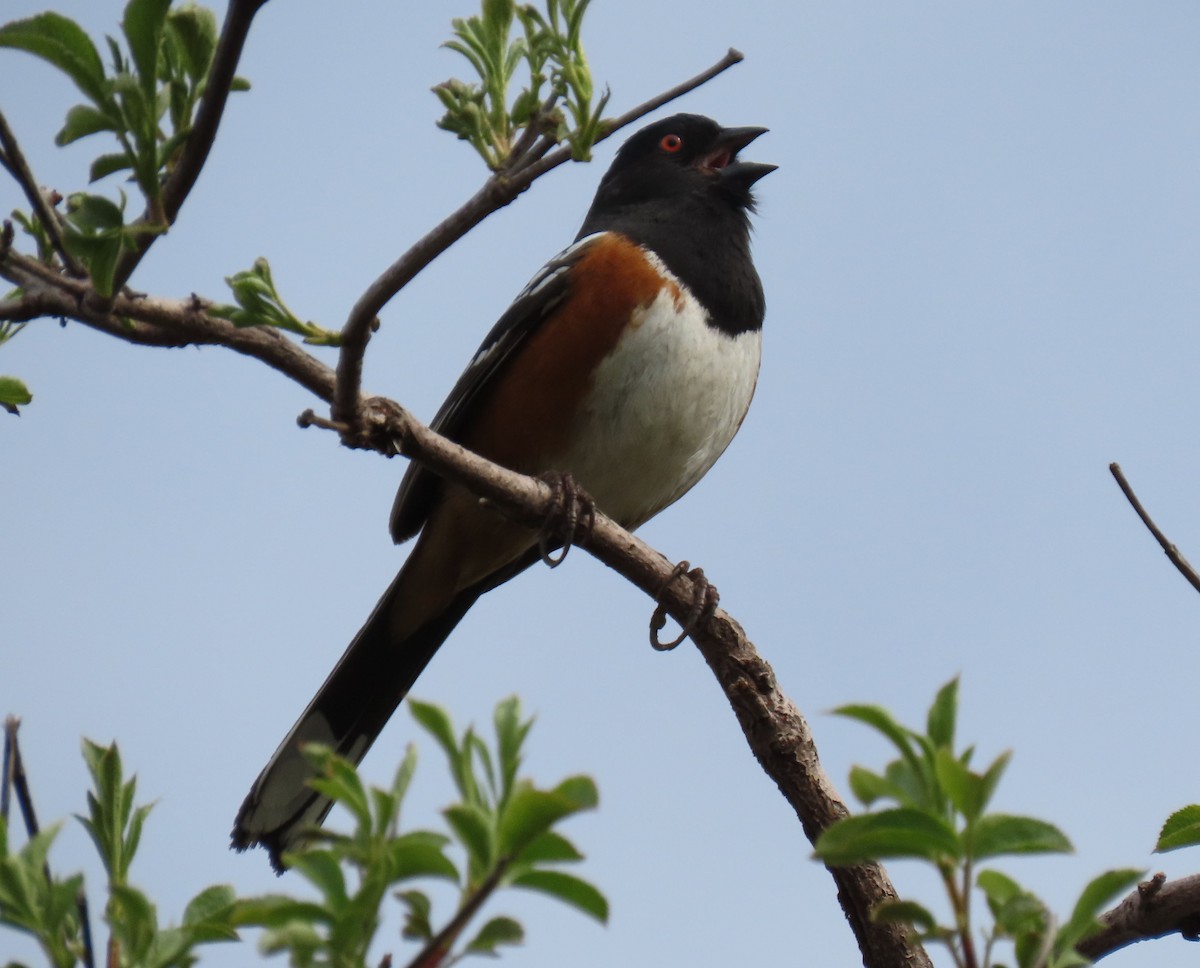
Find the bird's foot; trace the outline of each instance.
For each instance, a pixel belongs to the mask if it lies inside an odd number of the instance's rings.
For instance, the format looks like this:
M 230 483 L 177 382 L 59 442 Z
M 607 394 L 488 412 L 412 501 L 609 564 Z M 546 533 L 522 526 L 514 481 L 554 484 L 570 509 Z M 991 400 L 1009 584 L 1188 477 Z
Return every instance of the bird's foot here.
M 674 649 L 693 633 L 700 623 L 713 615 L 719 602 L 719 593 L 716 587 L 708 581 L 701 567 L 692 569 L 689 562 L 683 560 L 674 566 L 670 575 L 663 583 L 656 598 L 657 605 L 650 621 L 650 643 L 656 651 L 668 651 Z M 665 626 L 667 618 L 667 610 L 662 601 L 663 596 L 671 584 L 685 575 L 690 579 L 693 596 L 692 606 L 686 618 L 681 624 L 681 632 L 676 639 L 665 643 L 660 641 L 658 634 Z
M 590 537 L 595 524 L 596 507 L 593 498 L 577 484 L 570 472 L 549 472 L 540 478 L 553 489 L 555 500 L 554 506 L 548 514 L 539 534 L 538 544 L 542 560 L 547 566 L 554 568 L 561 564 L 574 544 L 585 544 Z

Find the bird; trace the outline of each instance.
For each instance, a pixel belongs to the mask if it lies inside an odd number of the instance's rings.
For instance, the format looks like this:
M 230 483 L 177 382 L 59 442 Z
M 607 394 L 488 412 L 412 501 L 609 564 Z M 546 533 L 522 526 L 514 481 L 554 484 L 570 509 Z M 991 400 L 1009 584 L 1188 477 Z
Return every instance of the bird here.
M 752 186 L 778 166 L 741 160 L 738 153 L 768 130 L 761 127 L 723 127 L 705 115 L 677 114 L 643 127 L 624 142 L 604 176 L 574 242 L 544 265 L 496 322 L 431 423 L 431 429 L 502 466 L 527 474 L 568 473 L 599 510 L 628 530 L 639 526 L 689 491 L 724 452 L 743 422 L 757 383 L 765 305 L 764 289 L 752 261 L 750 214 L 757 211 Z M 284 870 L 284 855 L 322 822 L 332 803 L 306 784 L 314 773 L 300 748 L 321 742 L 357 765 L 432 657 L 477 599 L 536 563 L 546 552 L 537 532 L 510 522 L 467 491 L 413 462 L 401 481 L 389 522 L 396 544 L 418 537 L 405 563 L 335 667 L 252 786 L 234 822 L 232 847 L 265 846 L 277 871 Z

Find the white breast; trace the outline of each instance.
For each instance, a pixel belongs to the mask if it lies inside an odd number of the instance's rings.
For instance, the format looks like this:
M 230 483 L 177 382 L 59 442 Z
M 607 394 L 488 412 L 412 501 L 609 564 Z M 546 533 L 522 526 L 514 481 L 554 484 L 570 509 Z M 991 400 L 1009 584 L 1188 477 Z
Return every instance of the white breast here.
M 665 289 L 652 304 L 639 311 L 635 323 L 597 370 L 593 390 L 584 405 L 572 448 L 555 465 L 570 469 L 579 483 L 595 498 L 598 508 L 628 528 L 639 525 L 686 493 L 712 466 L 733 439 L 747 411 L 755 388 L 761 355 L 761 331 L 757 329 L 732 336 L 709 325 L 704 310 L 687 292 L 679 302 Z

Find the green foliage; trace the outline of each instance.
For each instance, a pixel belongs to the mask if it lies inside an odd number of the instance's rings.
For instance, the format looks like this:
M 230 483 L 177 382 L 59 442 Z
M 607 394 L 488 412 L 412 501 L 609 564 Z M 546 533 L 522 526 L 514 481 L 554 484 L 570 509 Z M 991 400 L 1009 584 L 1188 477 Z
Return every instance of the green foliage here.
M 980 861 L 1003 856 L 1071 852 L 1070 842 L 1055 826 L 1039 819 L 987 811 L 1011 755 L 1004 752 L 980 772 L 971 769 L 974 748 L 955 750 L 959 682 L 952 680 L 939 690 L 929 710 L 924 733 L 902 726 L 881 706 L 845 705 L 834 712 L 867 724 L 887 738 L 899 754 L 878 773 L 856 765 L 849 775 L 852 792 L 868 807 L 891 800 L 895 805 L 846 818 L 830 826 L 817 841 L 815 855 L 831 867 L 895 858 L 915 858 L 936 868 L 953 912 L 952 924 L 941 924 L 926 906 L 908 899 L 881 904 L 873 914 L 876 919 L 904 924 L 922 941 L 946 944 L 957 965 L 995 965 L 990 956 L 997 941 L 1011 942 L 1019 968 L 1061 968 L 1088 963 L 1073 950 L 1076 944 L 1098 928 L 1097 916 L 1111 899 L 1137 881 L 1139 870 L 1106 871 L 1086 886 L 1069 921 L 1059 926 L 1044 904 L 1005 874 L 991 869 L 974 874 Z M 983 893 L 993 924 L 984 933 L 984 956 L 977 960 L 971 918 L 972 887 Z
M 318 745 L 305 751 L 318 774 L 312 785 L 347 809 L 354 823 L 349 833 L 315 831 L 309 847 L 287 855 L 286 862 L 313 891 L 305 898 L 274 894 L 239 899 L 227 884 L 205 888 L 189 901 L 179 926 L 160 927 L 156 905 L 128 879 L 151 806 L 136 804 L 136 777 L 125 778 L 118 747 L 84 742 L 83 753 L 92 781 L 86 816 L 78 817 L 93 841 L 108 877 L 104 919 L 110 932 L 109 950 L 123 968 L 188 968 L 196 962 L 200 945 L 238 939 L 239 928 L 261 927 L 264 953 L 286 953 L 291 966 L 362 968 L 378 929 L 383 902 L 392 894 L 405 909 L 404 937 L 423 943 L 422 963 L 431 965 L 470 954 L 493 955 L 524 940 L 524 927 L 509 916 L 492 916 L 468 939 L 464 933 L 487 899 L 500 887 L 518 886 L 548 894 L 603 921 L 607 918 L 608 903 L 595 887 L 559 868 L 583 859 L 579 851 L 554 828 L 564 819 L 597 804 L 595 785 L 588 777 L 570 777 L 546 791 L 518 776 L 523 745 L 533 721 L 522 719 L 516 697 L 499 702 L 495 714 L 496 744 L 485 744 L 470 727 L 459 738 L 446 712 L 430 704 L 412 703 L 413 713 L 443 748 L 462 797 L 443 811 L 452 835 L 428 830 L 400 831 L 401 808 L 416 769 L 417 753 L 411 746 L 387 789 L 365 786 L 350 763 Z M 35 937 L 52 968 L 70 968 L 83 960 L 82 875 L 61 879 L 52 874 L 47 857 L 59 826 L 32 836 L 19 851 L 11 851 L 5 822 L 0 818 L 0 925 Z M 435 926 L 430 894 L 410 882 L 433 879 L 456 887 L 460 898 L 445 925 Z M 449 856 L 456 843 L 465 856 L 465 866 Z
M 263 951 L 287 954 L 292 966 L 361 966 L 380 922 L 380 906 L 390 893 L 405 909 L 404 935 L 449 960 L 471 917 L 496 889 L 509 884 L 545 892 L 602 920 L 607 917 L 607 902 L 593 886 L 554 867 L 582 859 L 578 850 L 552 828 L 563 819 L 596 805 L 595 785 L 586 777 L 569 778 L 550 790 L 539 790 L 530 781 L 517 778 L 523 744 L 532 722 L 522 720 L 516 697 L 501 701 L 495 712 L 496 746 L 490 747 L 469 727 L 459 738 L 447 713 L 437 706 L 410 700 L 410 711 L 444 751 L 461 798 L 443 811 L 452 836 L 430 831 L 398 832 L 401 807 L 416 767 L 416 751 L 410 747 L 388 790 L 365 787 L 351 765 L 326 748 L 314 746 L 305 751 L 318 774 L 312 785 L 347 809 L 355 822 L 351 834 L 313 833 L 320 844 L 285 856 L 285 861 L 316 889 L 316 902 L 273 895 L 239 901 L 237 924 L 264 926 Z M 495 954 L 499 947 L 522 942 L 525 929 L 515 920 L 502 916 L 489 919 L 458 953 Z M 432 898 L 422 889 L 396 887 L 416 878 L 433 877 L 458 886 L 457 908 L 444 928 L 434 928 Z M 447 850 L 455 841 L 466 856 L 465 871 L 452 860 Z
M 268 260 L 261 258 L 256 259 L 251 269 L 239 272 L 225 279 L 233 294 L 236 305 L 220 304 L 209 307 L 209 313 L 228 319 L 239 326 L 270 326 L 301 335 L 305 343 L 324 346 L 341 346 L 341 334 L 299 319 L 284 303 L 275 285 Z
M 15 377 L 0 375 L 0 407 L 15 415 L 19 414 L 19 406 L 29 404 L 32 400 L 32 395 L 23 381 Z
M 76 897 L 82 886 L 82 875 L 75 875 L 65 880 L 47 875 L 47 854 L 61 826 L 56 825 L 32 837 L 18 853 L 10 853 L 5 820 L 0 816 L 0 924 L 34 936 L 42 949 L 48 962 L 56 968 L 68 968 L 76 963 L 79 952 L 79 922 L 76 907 Z
M 481 14 L 452 20 L 454 38 L 443 45 L 464 56 L 479 77 L 477 83 L 451 79 L 433 88 L 447 112 L 437 124 L 469 142 L 494 171 L 504 167 L 523 131 L 552 133 L 556 140 L 569 142 L 575 159 L 588 160 L 591 147 L 601 132 L 601 114 L 608 100 L 607 92 L 593 106 L 594 86 L 581 39 L 582 22 L 590 0 L 546 0 L 545 13 L 530 5 L 520 5 L 511 0 L 482 0 Z M 523 63 L 526 75 L 523 87 L 510 104 L 508 90 Z M 515 22 L 520 22 L 521 35 L 511 36 Z M 566 107 L 566 114 L 556 105 L 560 102 Z
M 1173 813 L 1164 824 L 1155 847 L 1155 852 L 1164 852 L 1189 846 L 1200 844 L 1200 805 L 1189 805 Z
M 217 43 L 216 19 L 210 10 L 188 3 L 171 10 L 170 0 L 128 0 L 121 25 L 124 47 L 114 37 L 105 38 L 111 64 L 106 69 L 96 45 L 77 22 L 51 11 L 0 26 L 0 46 L 32 53 L 66 74 L 87 100 L 70 108 L 55 141 L 60 147 L 101 132 L 114 137 L 117 150 L 97 156 L 88 174 L 92 182 L 124 170 L 143 195 L 151 217 L 148 226 L 135 227 L 124 224 L 124 197 L 119 205 L 101 196 L 79 192 L 69 197 L 63 238 L 69 252 L 87 268 L 100 295 L 110 297 L 116 262 L 122 253 L 136 244 L 141 233 L 166 231 L 161 202 L 162 184 L 174 168 L 193 125 L 196 110 L 205 89 Z M 30 234 L 45 236 L 35 217 L 21 217 L 22 225 Z M 239 78 L 232 87 L 243 91 L 249 86 Z M 45 260 L 49 250 L 39 240 L 39 252 Z

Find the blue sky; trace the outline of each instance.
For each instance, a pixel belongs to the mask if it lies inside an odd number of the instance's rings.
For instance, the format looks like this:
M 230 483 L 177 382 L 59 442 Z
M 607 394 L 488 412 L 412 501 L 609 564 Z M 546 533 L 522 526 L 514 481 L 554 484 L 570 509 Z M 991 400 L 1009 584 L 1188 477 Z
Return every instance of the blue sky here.
M 962 733 L 986 757 L 1015 750 L 997 807 L 1056 821 L 1076 843 L 1076 855 L 1004 865 L 1061 911 L 1099 870 L 1140 865 L 1178 875 L 1200 870 L 1200 854 L 1148 855 L 1163 818 L 1200 795 L 1193 759 L 1200 600 L 1163 557 L 1110 480 L 1106 464 L 1116 459 L 1171 539 L 1200 561 L 1195 412 L 1200 335 L 1198 6 L 1186 3 L 605 3 L 589 12 L 588 50 L 621 111 L 740 47 L 747 61 L 674 107 L 772 129 L 746 155 L 781 167 L 761 184 L 754 248 L 769 303 L 759 392 L 740 436 L 705 482 L 641 533 L 668 556 L 700 562 L 813 726 L 827 770 L 842 789 L 851 764 L 881 765 L 887 750 L 862 728 L 824 714 L 841 702 L 874 701 L 917 723 L 937 686 L 962 675 Z M 22 715 L 24 751 L 43 818 L 82 810 L 85 779 L 78 738 L 117 739 L 154 809 L 134 875 L 174 918 L 201 885 L 229 881 L 245 893 L 294 886 L 270 876 L 264 856 L 228 853 L 226 835 L 245 790 L 403 560 L 385 526 L 402 463 L 340 449 L 332 437 L 293 424 L 311 398 L 267 369 L 219 349 L 150 351 L 44 321 L 1 350 L 0 371 L 24 376 L 37 397 L 21 418 L 0 421 L 4 474 L 1 710 Z M 751 758 L 726 704 L 694 649 L 655 655 L 645 641 L 650 602 L 579 551 L 563 569 L 536 569 L 479 603 L 415 690 L 478 724 L 513 690 L 537 716 L 527 768 L 542 783 L 585 770 L 600 783 L 601 809 L 568 828 L 614 908 L 606 929 L 536 896 L 503 897 L 493 909 L 524 917 L 530 940 L 510 961 L 525 965 L 858 963 L 851 936 L 793 815 Z M 464 68 L 440 43 L 465 4 L 273 2 L 264 7 L 241 65 L 255 90 L 234 98 L 208 167 L 173 233 L 157 245 L 133 285 L 163 296 L 224 295 L 222 278 L 267 255 L 287 302 L 302 316 L 337 327 L 362 289 L 399 253 L 474 190 L 486 173 L 467 148 L 433 126 L 439 107 L 427 88 Z M 430 417 L 491 322 L 543 261 L 572 239 L 617 138 L 591 164 L 560 169 L 457 245 L 389 305 L 367 361 L 366 385 Z M 57 150 L 50 143 L 75 92 L 45 65 L 0 51 L 0 102 L 43 183 L 76 190 L 99 143 Z M 450 794 L 426 742 L 409 819 L 429 825 Z M 417 729 L 401 712 L 365 763 L 366 776 L 382 783 Z M 1192 965 L 1195 952 L 1175 939 L 1115 955 L 1114 965 Z M 120 2 L 74 0 L 56 5 L 97 34 L 116 31 Z M 70 870 L 85 856 L 85 834 L 68 826 L 55 861 Z M 901 893 L 932 897 L 921 871 L 893 866 Z M 4 19 L 43 9 L 31 0 L 5 0 Z M 22 203 L 13 184 L 0 181 L 0 211 Z M 247 953 L 227 949 L 204 963 L 245 964 Z

